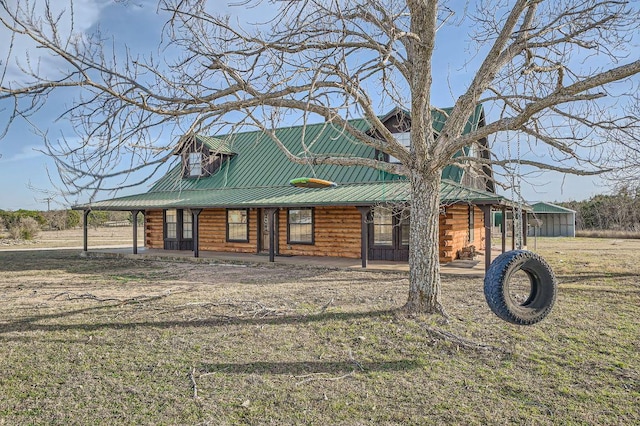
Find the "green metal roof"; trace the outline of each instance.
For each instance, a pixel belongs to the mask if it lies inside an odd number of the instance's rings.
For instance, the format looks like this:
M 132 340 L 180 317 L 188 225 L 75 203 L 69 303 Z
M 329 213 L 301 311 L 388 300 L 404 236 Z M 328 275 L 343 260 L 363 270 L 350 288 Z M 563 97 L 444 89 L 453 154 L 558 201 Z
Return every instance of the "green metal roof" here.
M 380 202 L 398 202 L 407 201 L 409 197 L 408 184 L 405 177 L 361 166 L 311 165 L 302 165 L 291 162 L 268 135 L 260 131 L 253 131 L 215 137 L 197 136 L 198 140 L 214 152 L 233 153 L 212 176 L 197 178 L 185 178 L 180 163 L 154 184 L 148 193 L 92 203 L 78 208 L 126 210 L 134 208 L 205 207 L 246 207 L 313 205 L 367 205 Z M 359 142 L 343 130 L 327 122 L 274 130 L 277 136 L 293 155 L 303 156 L 306 151 L 334 156 L 376 158 L 376 149 Z M 459 167 L 449 166 L 443 172 L 442 202 L 489 200 L 504 200 L 504 198 L 491 193 L 459 186 L 463 172 Z M 320 189 L 302 189 L 289 186 L 289 181 L 303 176 L 316 177 L 338 183 L 338 188 Z M 465 128 L 466 133 L 478 127 L 483 107 L 478 106 Z M 446 118 L 440 111 L 433 111 L 434 132 L 440 131 Z M 365 119 L 351 120 L 353 127 L 365 132 L 371 128 Z
M 304 176 L 317 177 L 341 184 L 348 183 L 386 181 L 401 179 L 404 177 L 361 166 L 311 165 L 302 165 L 291 162 L 268 135 L 260 131 L 252 131 L 216 137 L 197 136 L 199 140 L 214 151 L 222 149 L 226 152 L 238 154 L 224 163 L 221 169 L 212 176 L 201 178 L 183 178 L 181 165 L 178 165 L 156 183 L 149 191 L 176 191 L 196 189 L 214 189 L 235 187 L 280 186 L 295 178 Z M 287 127 L 275 130 L 277 136 L 293 155 L 303 155 L 307 149 L 317 155 L 324 154 L 334 156 L 375 158 L 375 149 L 359 142 L 343 130 L 327 123 L 319 123 L 302 126 Z M 448 166 L 443 171 L 442 178 L 461 183 L 463 171 L 456 166 Z M 478 106 L 465 128 L 465 133 L 477 129 L 481 114 L 481 106 Z M 438 111 L 433 112 L 434 131 L 441 131 L 446 117 Z M 352 125 L 363 132 L 371 128 L 365 119 L 351 120 Z
M 211 151 L 215 153 L 230 154 L 235 154 L 227 140 L 213 137 L 210 136 L 196 135 L 196 139 L 200 142 L 207 148 Z
M 182 165 L 178 165 L 152 187 L 150 192 L 201 189 L 239 188 L 254 187 L 275 187 L 285 185 L 292 179 L 303 176 L 316 177 L 342 184 L 347 183 L 395 180 L 403 177 L 385 173 L 371 168 L 358 166 L 349 167 L 330 165 L 302 165 L 291 162 L 268 135 L 259 131 L 253 131 L 224 136 L 215 139 L 225 139 L 227 149 L 237 154 L 223 163 L 221 169 L 211 176 L 200 178 L 182 178 Z M 324 154 L 336 156 L 375 158 L 375 149 L 356 141 L 349 135 L 332 125 L 325 123 L 276 129 L 275 133 L 293 154 L 300 155 L 305 152 L 305 146 L 316 154 Z M 352 123 L 360 130 L 366 131 L 369 125 L 363 120 L 357 120 Z
M 92 203 L 89 207 L 96 210 L 121 210 L 175 208 L 239 208 L 262 207 L 296 207 L 326 205 L 373 205 L 383 203 L 400 203 L 410 201 L 410 183 L 406 180 L 394 180 L 396 181 L 365 183 L 352 183 L 321 189 L 295 187 L 291 186 L 236 188 L 225 188 L 214 190 L 203 189 L 176 191 L 158 191 L 107 200 Z M 441 187 L 441 204 L 449 204 L 460 202 L 471 202 L 481 204 L 509 204 L 504 197 L 484 191 L 467 188 L 454 182 L 443 180 Z
M 575 210 L 568 209 L 551 203 L 543 202 L 539 202 L 532 205 L 534 213 L 576 213 Z

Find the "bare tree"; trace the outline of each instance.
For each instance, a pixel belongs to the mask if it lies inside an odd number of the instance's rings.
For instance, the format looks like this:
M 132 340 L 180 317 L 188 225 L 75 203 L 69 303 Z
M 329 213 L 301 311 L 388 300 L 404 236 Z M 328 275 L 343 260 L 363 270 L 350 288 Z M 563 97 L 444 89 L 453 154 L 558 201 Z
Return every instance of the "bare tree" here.
M 607 160 L 614 166 L 610 172 L 603 175 L 613 190 L 613 194 L 632 192 L 640 190 L 640 157 L 640 126 L 638 122 L 640 115 L 640 95 L 634 90 L 634 97 L 632 102 L 623 108 L 624 113 L 615 118 L 615 125 L 601 130 L 603 140 L 607 140 L 612 148 Z
M 156 128 L 176 134 L 227 131 L 250 125 L 267 133 L 292 162 L 365 166 L 406 176 L 411 183 L 410 288 L 406 309 L 412 312 L 444 312 L 440 299 L 438 240 L 439 191 L 443 167 L 482 159 L 453 156 L 479 139 L 503 133 L 509 138 L 520 140 L 526 152 L 514 149 L 485 161 L 508 172 L 516 165 L 579 174 L 595 174 L 610 168 L 605 155 L 613 141 L 599 138 L 597 131 L 617 128 L 620 123 L 611 113 L 612 102 L 625 103 L 625 93 L 610 84 L 629 79 L 640 71 L 632 44 L 640 22 L 637 3 L 617 0 L 544 0 L 479 1 L 477 6 L 428 0 L 285 0 L 269 2 L 279 10 L 270 22 L 245 28 L 229 18 L 212 13 L 205 0 L 159 0 L 159 11 L 168 14 L 162 41 L 163 52 L 177 53 L 169 62 L 154 56 L 126 55 L 117 59 L 99 34 L 60 33 L 60 17 L 49 11 L 37 17 L 26 0 L 13 7 L 1 0 L 2 22 L 16 37 L 26 37 L 55 55 L 58 66 L 55 75 L 44 74 L 33 62 L 22 62 L 25 79 L 1 82 L 0 99 L 14 99 L 13 118 L 26 115 L 42 106 L 55 91 L 71 88 L 78 89 L 78 101 L 62 115 L 73 122 L 82 142 L 46 144 L 67 184 L 74 190 L 96 190 L 109 179 L 145 167 L 152 168 L 168 160 L 173 147 L 158 143 Z M 448 25 L 473 28 L 470 41 L 474 57 L 468 64 L 475 69 L 466 87 L 452 87 L 453 105 L 441 132 L 433 135 L 431 95 L 434 85 L 447 83 L 434 80 L 433 59 L 439 31 Z M 283 120 L 293 117 L 303 123 L 324 119 L 359 141 L 399 159 L 399 164 L 364 158 L 315 155 L 310 142 L 305 153 L 290 153 L 274 131 Z M 379 119 L 380 107 L 396 106 L 410 111 L 411 129 L 409 150 L 396 140 Z M 480 102 L 490 109 L 487 125 L 463 135 L 465 125 Z M 352 117 L 365 117 L 377 134 L 375 138 L 351 125 Z M 127 168 L 118 164 L 121 157 L 129 159 Z

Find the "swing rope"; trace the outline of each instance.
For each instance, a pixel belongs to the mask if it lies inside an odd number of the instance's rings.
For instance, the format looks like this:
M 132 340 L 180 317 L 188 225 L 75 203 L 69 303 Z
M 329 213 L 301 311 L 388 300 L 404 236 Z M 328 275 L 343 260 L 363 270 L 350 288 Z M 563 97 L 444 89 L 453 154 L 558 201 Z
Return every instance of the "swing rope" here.
M 511 200 L 516 201 L 516 202 L 512 207 L 512 213 L 513 229 L 516 248 L 518 249 L 522 249 L 524 240 L 523 235 L 523 222 L 524 200 L 521 191 L 521 164 L 520 160 L 521 154 L 521 147 L 520 134 L 516 133 L 516 159 L 515 166 L 510 167 L 509 171 Z M 507 143 L 507 154 L 509 158 L 512 158 L 511 153 L 511 143 Z M 507 136 L 510 134 L 507 130 Z

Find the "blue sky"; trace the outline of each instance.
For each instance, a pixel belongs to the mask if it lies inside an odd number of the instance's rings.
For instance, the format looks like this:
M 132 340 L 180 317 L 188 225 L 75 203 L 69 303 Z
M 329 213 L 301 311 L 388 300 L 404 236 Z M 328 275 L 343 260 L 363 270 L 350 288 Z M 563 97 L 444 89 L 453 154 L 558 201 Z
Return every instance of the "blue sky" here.
M 4 139 L 0 139 L 0 181 L 2 189 L 0 193 L 0 209 L 13 210 L 20 208 L 31 209 L 47 209 L 46 198 L 51 197 L 54 185 L 60 182 L 53 162 L 44 154 L 38 151 L 43 147 L 42 137 L 26 122 L 15 122 Z M 131 49 L 142 53 L 156 51 L 163 18 L 156 15 L 156 3 L 151 0 L 141 0 L 118 3 L 108 0 L 80 0 L 75 3 L 76 21 L 82 23 L 80 29 L 91 31 L 98 25 L 105 34 L 113 35 L 118 43 L 128 45 Z M 437 42 L 434 60 L 435 78 L 442 82 L 434 84 L 432 103 L 438 106 L 449 106 L 460 93 L 450 93 L 450 87 L 467 84 L 472 77 L 473 67 L 464 67 L 468 34 L 461 27 L 449 29 L 445 28 Z M 523 197 L 529 201 L 557 201 L 580 200 L 608 191 L 597 178 L 591 177 L 564 176 L 557 173 L 545 173 L 522 184 Z M 73 103 L 73 92 L 66 93 L 58 92 L 37 115 L 31 118 L 41 131 L 46 131 L 49 138 L 56 139 L 62 134 L 70 135 L 71 131 L 65 121 L 55 121 L 58 113 Z M 267 2 L 260 8 L 246 10 L 240 6 L 229 7 L 227 1 L 221 1 L 219 12 L 229 12 L 247 22 L 264 19 L 268 6 Z M 69 202 L 54 194 L 53 208 L 67 207 Z M 14 55 L 31 49 L 29 45 L 18 42 L 14 49 Z M 117 195 L 145 192 L 148 186 L 137 187 Z M 6 57 L 6 51 L 0 46 L 0 57 Z M 0 32 L 0 39 L 7 39 L 9 34 Z M 7 114 L 1 110 L 4 105 L 0 102 L 0 114 Z M 107 193 L 103 198 L 110 198 Z

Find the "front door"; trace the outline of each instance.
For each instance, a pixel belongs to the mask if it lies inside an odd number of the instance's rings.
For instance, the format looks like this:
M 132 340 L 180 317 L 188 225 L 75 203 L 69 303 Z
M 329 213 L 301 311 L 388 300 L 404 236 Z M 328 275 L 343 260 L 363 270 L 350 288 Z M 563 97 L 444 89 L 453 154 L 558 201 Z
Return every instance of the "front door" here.
M 186 209 L 169 209 L 164 211 L 164 250 L 193 250 L 193 216 L 191 211 Z
M 402 261 L 408 261 L 409 253 L 409 209 L 395 209 L 390 207 L 378 206 L 373 209 L 369 222 L 369 233 L 368 237 L 369 245 L 369 260 L 375 260 Z
M 260 251 L 264 253 L 268 253 L 270 248 L 269 225 L 269 212 L 265 209 L 261 209 L 260 215 L 261 219 L 260 234 Z

